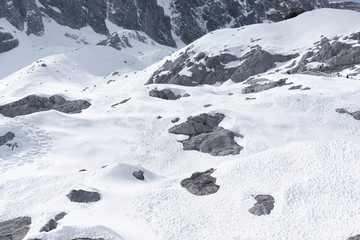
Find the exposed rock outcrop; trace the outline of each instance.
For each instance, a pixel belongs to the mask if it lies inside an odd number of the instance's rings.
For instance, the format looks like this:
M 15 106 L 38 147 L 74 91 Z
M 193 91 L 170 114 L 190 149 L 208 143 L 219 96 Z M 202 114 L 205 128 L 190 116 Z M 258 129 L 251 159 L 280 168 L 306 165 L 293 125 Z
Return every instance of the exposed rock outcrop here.
M 159 90 L 154 89 L 149 92 L 149 96 L 159 98 L 166 100 L 176 100 L 180 98 L 182 96 L 178 95 L 178 97 L 171 89 L 167 89 Z
M 14 38 L 11 33 L 5 32 L 0 31 L 0 53 L 6 52 L 11 50 L 15 48 L 19 45 L 19 40 Z
M 222 156 L 239 154 L 243 147 L 240 146 L 235 142 L 234 137 L 243 137 L 241 134 L 237 134 L 233 132 L 217 126 L 224 119 L 225 115 L 218 112 L 215 116 L 212 116 L 207 114 L 203 114 L 193 117 L 189 117 L 186 122 L 176 125 L 169 129 L 169 133 L 178 134 L 188 135 L 189 139 L 184 140 L 180 141 L 183 145 L 183 150 L 196 150 L 201 152 L 208 153 L 214 156 Z
M 341 113 L 345 113 L 350 115 L 356 119 L 356 120 L 360 120 L 360 111 L 350 112 L 342 108 L 338 108 L 337 110 L 336 108 L 336 112 Z
M 138 171 L 134 171 L 133 174 L 133 176 L 139 180 L 145 180 L 144 173 L 143 171 L 139 170 Z
M 124 48 L 129 48 L 133 47 L 130 42 L 133 40 L 144 43 L 148 43 L 149 41 L 148 37 L 138 31 L 120 31 L 115 33 L 114 33 L 106 39 L 98 43 L 97 45 L 108 46 L 112 47 L 118 50 L 120 50 Z
M 57 228 L 58 222 L 56 222 L 64 218 L 66 214 L 65 212 L 60 212 L 62 213 L 57 214 L 54 218 L 49 220 L 40 230 L 40 232 L 48 232 Z
M 88 108 L 90 105 L 90 103 L 84 100 L 67 101 L 62 96 L 54 95 L 48 98 L 44 97 L 40 97 L 35 95 L 30 95 L 26 97 L 15 102 L 0 106 L 0 113 L 7 117 L 13 117 L 30 114 L 32 113 L 50 110 L 53 109 L 65 113 L 80 113 L 84 109 Z
M 101 199 L 101 195 L 97 192 L 91 192 L 83 190 L 79 189 L 81 190 L 71 190 L 66 196 L 71 200 L 69 201 L 83 203 L 96 202 L 100 200 Z
M 24 239 L 24 238 L 30 229 L 29 226 L 30 226 L 32 221 L 30 217 L 19 217 L 17 218 L 2 222 L 0 222 L 0 239 L 3 240 L 20 240 Z
M 331 8 L 340 9 L 344 9 L 356 11 L 359 11 L 360 7 L 360 3 L 359 2 L 349 1 L 342 1 L 340 2 L 330 2 L 330 3 L 329 7 Z
M 276 66 L 275 62 L 285 62 L 297 57 L 298 54 L 287 55 L 271 54 L 258 47 L 258 48 L 252 50 L 240 58 L 230 54 L 222 54 L 210 57 L 201 52 L 197 56 L 192 59 L 190 59 L 188 52 L 185 52 L 174 61 L 166 61 L 164 65 L 152 75 L 152 76 L 147 82 L 147 84 L 155 83 L 174 84 L 188 86 L 195 86 L 203 84 L 207 84 L 211 85 L 218 82 L 222 83 L 230 79 L 235 82 L 242 82 L 251 76 L 261 73 L 263 73 Z M 238 62 L 237 67 L 228 67 L 225 65 L 232 62 Z M 183 74 L 185 70 L 187 73 Z
M 1 146 L 14 139 L 15 135 L 14 133 L 10 132 L 6 133 L 5 135 L 1 136 L 0 137 L 0 146 Z
M 273 209 L 274 207 L 275 200 L 272 196 L 268 195 L 259 195 L 255 197 L 255 200 L 258 202 L 248 211 L 251 213 L 258 216 L 265 215 L 269 215 Z
M 216 178 L 209 176 L 216 170 L 212 168 L 204 172 L 197 172 L 192 174 L 192 176 L 181 181 L 181 186 L 185 188 L 191 193 L 198 196 L 213 194 L 217 192 L 219 190 L 220 186 L 216 184 Z
M 242 93 L 244 94 L 255 93 L 265 91 L 276 87 L 280 87 L 286 85 L 286 82 L 287 78 L 286 78 L 275 81 L 270 81 L 266 79 L 256 79 L 253 81 L 248 81 L 251 85 L 242 89 Z M 257 83 L 262 81 L 268 81 L 268 83 L 261 84 Z
M 360 240 L 360 235 L 356 235 L 356 236 L 351 237 L 346 240 Z

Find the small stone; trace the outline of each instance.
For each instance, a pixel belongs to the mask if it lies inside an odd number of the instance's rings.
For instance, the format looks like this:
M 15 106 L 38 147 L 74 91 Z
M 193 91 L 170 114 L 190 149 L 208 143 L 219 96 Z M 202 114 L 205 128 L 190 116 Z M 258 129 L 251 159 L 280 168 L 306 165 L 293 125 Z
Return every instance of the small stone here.
M 101 198 L 99 193 L 97 192 L 91 192 L 83 190 L 71 190 L 66 196 L 71 200 L 69 201 L 83 203 L 96 202 L 100 200 Z
M 83 172 L 88 171 L 86 169 L 83 169 L 79 170 L 79 172 Z
M 48 232 L 52 230 L 56 229 L 56 228 L 58 224 L 54 219 L 52 219 L 48 221 L 40 230 L 40 232 Z
M 172 123 L 175 123 L 179 121 L 181 119 L 177 117 L 177 118 L 171 120 Z
M 269 215 L 273 209 L 274 207 L 274 203 L 275 201 L 273 197 L 269 195 L 259 195 L 255 197 L 255 200 L 258 202 L 248 211 L 251 213 L 258 216 L 265 215 Z
M 297 86 L 293 86 L 288 89 L 289 90 L 295 90 L 303 88 L 302 87 L 302 85 L 295 85 Z
M 339 108 L 335 110 L 336 112 L 341 113 L 348 113 L 348 111 L 342 108 Z
M 206 108 L 212 106 L 212 104 L 205 104 L 204 107 Z
M 62 212 L 58 214 L 54 217 L 55 221 L 58 221 L 64 218 L 67 214 L 68 213 Z
M 133 174 L 133 176 L 139 180 L 141 180 L 141 181 L 145 179 L 144 174 L 144 172 L 140 170 L 136 171 L 134 171 Z

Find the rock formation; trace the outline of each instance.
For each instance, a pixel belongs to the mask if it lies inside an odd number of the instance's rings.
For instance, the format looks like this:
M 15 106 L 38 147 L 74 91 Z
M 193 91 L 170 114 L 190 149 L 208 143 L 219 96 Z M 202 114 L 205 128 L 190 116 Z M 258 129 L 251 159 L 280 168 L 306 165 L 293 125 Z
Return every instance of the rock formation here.
M 70 193 L 67 194 L 67 197 L 71 200 L 69 201 L 83 203 L 96 202 L 100 200 L 101 198 L 100 194 L 97 192 L 91 192 L 83 190 L 79 189 L 81 190 L 71 190 Z
M 255 200 L 258 202 L 248 211 L 251 213 L 258 216 L 265 215 L 269 215 L 273 209 L 274 207 L 274 203 L 275 201 L 273 197 L 269 195 L 259 195 L 255 197 Z
M 0 222 L 0 239 L 3 240 L 20 240 L 24 239 L 24 238 L 30 229 L 29 227 L 32 221 L 30 217 L 19 217 L 17 218 L 2 222 Z
M 181 181 L 181 186 L 185 188 L 191 193 L 198 196 L 213 194 L 217 192 L 219 190 L 220 186 L 216 184 L 216 178 L 209 176 L 216 170 L 212 168 L 204 172 L 197 172 L 192 174 L 192 176 Z

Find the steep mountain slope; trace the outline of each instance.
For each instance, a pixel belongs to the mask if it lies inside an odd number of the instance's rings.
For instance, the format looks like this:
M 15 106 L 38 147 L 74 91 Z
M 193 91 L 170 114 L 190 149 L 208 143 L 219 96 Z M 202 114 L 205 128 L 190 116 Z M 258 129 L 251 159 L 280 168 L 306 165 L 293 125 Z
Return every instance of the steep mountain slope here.
M 278 21 L 283 20 L 284 15 L 291 8 L 307 11 L 316 8 L 329 7 L 328 0 L 275 1 L 233 0 L 222 1 L 212 0 L 191 1 L 177 0 L 168 0 L 130 1 L 100 0 L 90 1 L 86 0 L 65 2 L 58 0 L 2 0 L 0 4 L 0 18 L 4 18 L 19 30 L 23 30 L 28 34 L 40 36 L 44 34 L 44 22 L 48 17 L 60 24 L 75 29 L 80 29 L 89 25 L 97 33 L 107 35 L 113 33 L 110 25 L 114 24 L 125 29 L 143 31 L 155 41 L 161 44 L 173 47 L 182 45 L 182 42 L 188 44 L 207 33 L 214 30 L 227 27 L 237 27 L 250 24 L 271 21 Z
M 161 60 L 174 49 L 159 45 L 141 32 L 121 30 L 106 39 L 90 30 L 84 32 L 63 27 L 50 21 L 51 27 L 63 36 L 68 33 L 75 38 L 52 39 L 45 24 L 44 38 L 30 37 L 6 24 L 5 29 L 27 44 L 0 54 L 1 64 L 11 61 L 1 73 L 0 88 L 0 113 L 5 105 L 31 94 L 41 97 L 60 96 L 67 100 L 85 100 L 92 105 L 80 112 L 71 114 L 50 110 L 11 118 L 0 115 L 0 157 L 0 237 L 9 233 L 8 225 L 18 225 L 18 231 L 28 239 L 58 240 L 83 238 L 102 239 L 347 239 L 360 233 L 358 222 L 360 187 L 358 175 L 360 164 L 358 160 L 360 128 L 358 118 L 360 90 L 359 74 L 360 64 L 355 61 L 337 64 L 339 68 L 331 68 L 338 54 L 341 59 L 359 48 L 360 13 L 352 11 L 322 9 L 308 12 L 288 21 L 252 25 L 236 29 L 225 29 L 212 32 Z M 57 227 L 47 232 L 42 230 L 49 221 Z M 249 70 L 249 74 L 239 77 L 239 73 L 232 77 L 238 69 Z M 322 64 L 330 68 L 325 71 L 318 71 Z M 86 46 L 80 39 L 84 38 L 92 43 Z M 56 217 L 63 212 L 67 214 L 61 220 Z M 40 103 L 28 102 L 34 108 Z M 186 80 L 176 82 L 179 76 Z M 32 59 L 31 64 L 21 67 Z M 60 45 L 64 40 L 67 46 Z

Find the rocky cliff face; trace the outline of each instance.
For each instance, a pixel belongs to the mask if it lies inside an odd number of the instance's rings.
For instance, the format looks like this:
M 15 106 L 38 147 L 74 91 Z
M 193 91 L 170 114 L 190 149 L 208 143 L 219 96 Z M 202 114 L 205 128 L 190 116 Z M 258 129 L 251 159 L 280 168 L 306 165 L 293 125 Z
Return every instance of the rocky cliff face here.
M 50 17 L 58 23 L 75 29 L 79 29 L 86 26 L 92 27 L 95 32 L 106 35 L 110 34 L 109 30 L 106 25 L 106 19 L 120 27 L 127 29 L 143 31 L 154 40 L 161 44 L 176 47 L 172 34 L 173 31 L 184 43 L 188 44 L 207 33 L 214 30 L 226 27 L 235 27 L 268 21 L 281 21 L 288 9 L 293 8 L 306 11 L 315 8 L 329 7 L 328 0 L 303 0 L 297 1 L 293 0 L 285 1 L 276 0 L 272 1 L 258 0 L 199 0 L 195 1 L 181 0 L 149 0 L 145 1 L 141 0 L 83 0 L 73 1 L 51 0 L 2 0 L 0 4 L 0 18 L 5 18 L 18 29 L 24 31 L 28 34 L 42 35 L 44 31 L 43 17 Z
M 339 9 L 345 9 L 357 11 L 360 11 L 360 3 L 352 2 L 347 2 L 343 1 L 345 2 L 336 2 L 330 3 L 330 7 L 332 8 Z

